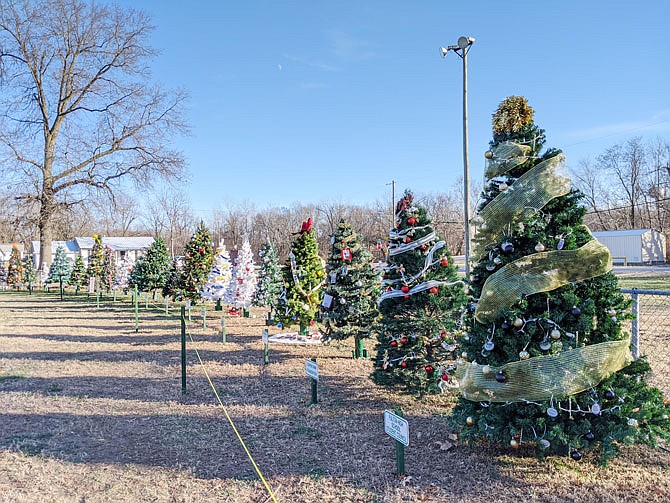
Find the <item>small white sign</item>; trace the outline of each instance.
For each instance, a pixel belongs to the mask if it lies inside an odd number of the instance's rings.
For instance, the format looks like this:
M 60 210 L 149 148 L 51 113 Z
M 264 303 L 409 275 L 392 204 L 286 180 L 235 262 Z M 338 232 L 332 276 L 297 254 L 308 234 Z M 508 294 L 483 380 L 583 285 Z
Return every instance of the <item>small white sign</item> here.
M 224 315 L 221 319 L 221 326 L 224 327 L 225 327 L 225 317 Z
M 191 309 L 191 303 L 190 299 L 187 299 L 186 302 L 186 309 L 189 310 Z
M 267 345 L 269 343 L 268 330 L 263 330 L 262 333 L 262 341 L 264 345 Z
M 95 277 L 90 277 L 92 278 L 89 278 L 88 292 L 92 294 L 93 293 L 95 293 Z
M 384 427 L 385 433 L 404 445 L 409 446 L 409 426 L 407 420 L 395 414 L 389 410 L 384 410 Z
M 334 297 L 328 294 L 324 294 L 322 305 L 325 308 L 330 309 Z
M 306 363 L 306 375 L 311 378 L 318 381 L 319 380 L 318 369 L 318 364 L 315 362 L 307 358 Z
M 203 308 L 201 310 L 201 315 L 204 319 L 206 315 L 206 310 L 207 309 Z

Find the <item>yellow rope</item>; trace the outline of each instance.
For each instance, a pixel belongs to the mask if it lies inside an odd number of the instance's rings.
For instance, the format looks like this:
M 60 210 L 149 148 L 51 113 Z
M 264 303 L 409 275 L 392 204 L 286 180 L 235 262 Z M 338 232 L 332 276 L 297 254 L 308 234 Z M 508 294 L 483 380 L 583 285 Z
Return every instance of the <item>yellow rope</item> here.
M 221 399 L 208 373 L 197 349 L 198 348 L 193 347 L 205 375 L 224 413 L 237 437 L 251 462 L 255 470 L 259 476 L 270 496 L 273 502 L 278 503 L 278 502 L 271 488 L 258 467 L 235 425 Z M 195 344 L 189 331 L 188 336 L 192 343 Z

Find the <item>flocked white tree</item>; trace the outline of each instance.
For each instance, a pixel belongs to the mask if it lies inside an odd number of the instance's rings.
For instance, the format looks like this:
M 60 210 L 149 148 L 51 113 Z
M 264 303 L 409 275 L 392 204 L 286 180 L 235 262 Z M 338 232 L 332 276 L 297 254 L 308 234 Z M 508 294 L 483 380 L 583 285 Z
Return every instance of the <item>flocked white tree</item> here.
M 201 295 L 204 300 L 216 301 L 218 305 L 222 299 L 224 300 L 232 275 L 232 266 L 231 261 L 223 240 L 221 240 L 217 249 L 213 264 L 206 283 L 203 288 Z
M 113 282 L 113 288 L 122 289 L 127 289 L 131 271 L 134 268 L 135 262 L 130 256 L 131 255 L 126 255 L 118 266 L 118 270 Z
M 226 293 L 226 302 L 233 305 L 237 308 L 247 309 L 251 305 L 256 288 L 257 282 L 257 274 L 254 263 L 252 250 L 249 241 L 245 236 L 242 247 L 237 257 L 234 261 L 232 272 L 232 278 Z

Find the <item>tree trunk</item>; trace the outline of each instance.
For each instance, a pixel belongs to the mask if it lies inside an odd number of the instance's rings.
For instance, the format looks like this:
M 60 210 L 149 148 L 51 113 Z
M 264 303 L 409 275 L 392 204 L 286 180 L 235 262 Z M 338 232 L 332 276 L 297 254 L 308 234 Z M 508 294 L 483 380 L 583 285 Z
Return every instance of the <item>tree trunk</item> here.
M 45 178 L 43 185 L 40 201 L 40 209 L 38 223 L 40 238 L 40 248 L 39 267 L 38 274 L 41 274 L 44 264 L 48 267 L 51 265 L 52 259 L 51 251 L 53 234 L 52 225 L 52 220 L 55 207 L 55 197 L 53 189 L 53 181 L 49 178 Z

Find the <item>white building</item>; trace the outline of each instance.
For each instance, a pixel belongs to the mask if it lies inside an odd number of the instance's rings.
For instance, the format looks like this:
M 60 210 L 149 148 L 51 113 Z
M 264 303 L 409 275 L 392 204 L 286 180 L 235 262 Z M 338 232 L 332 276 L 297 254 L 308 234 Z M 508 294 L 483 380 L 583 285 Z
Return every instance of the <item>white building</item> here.
M 109 247 L 115 254 L 116 263 L 120 263 L 126 256 L 130 256 L 134 261 L 148 249 L 154 242 L 154 237 L 139 236 L 141 237 L 102 237 L 101 240 L 103 247 Z M 67 256 L 73 263 L 77 255 L 81 255 L 85 265 L 88 265 L 88 258 L 94 245 L 94 239 L 91 237 L 76 237 L 72 240 L 68 241 L 52 241 L 52 245 L 51 249 L 52 261 L 55 256 L 58 246 L 64 246 Z M 33 262 L 37 268 L 39 262 L 40 246 L 40 241 L 31 241 L 31 252 L 33 258 Z
M 663 234 L 653 229 L 634 229 L 630 230 L 598 231 L 592 233 L 596 238 L 609 249 L 614 264 L 634 265 L 649 264 L 658 264 L 665 263 L 666 259 L 666 240 Z

